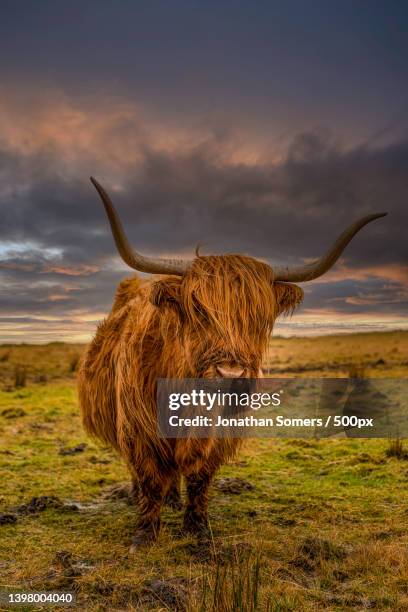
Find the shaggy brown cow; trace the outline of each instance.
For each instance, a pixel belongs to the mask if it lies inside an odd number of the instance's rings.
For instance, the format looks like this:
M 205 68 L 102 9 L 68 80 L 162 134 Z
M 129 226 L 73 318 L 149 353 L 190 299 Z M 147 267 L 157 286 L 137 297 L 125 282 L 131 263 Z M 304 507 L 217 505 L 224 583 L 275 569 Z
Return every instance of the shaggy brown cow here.
M 140 521 L 132 543 L 134 547 L 151 542 L 158 534 L 160 523 L 160 510 L 165 500 L 175 505 L 180 505 L 179 485 L 181 474 L 186 478 L 187 502 L 184 518 L 184 531 L 199 534 L 206 534 L 208 489 L 216 469 L 236 452 L 239 442 L 231 439 L 164 439 L 158 437 L 156 429 L 156 382 L 157 378 L 240 377 L 257 378 L 275 320 L 281 314 L 293 310 L 301 301 L 304 291 L 287 281 L 307 281 L 321 275 L 332 266 L 354 234 L 365 224 L 383 215 L 371 215 L 358 221 L 342 234 L 328 253 L 314 264 L 296 268 L 272 268 L 267 264 L 242 255 L 198 256 L 192 261 L 148 259 L 138 254 L 129 245 L 116 212 L 106 192 L 95 180 L 91 179 L 103 201 L 119 252 L 126 263 L 137 270 L 167 275 L 157 279 L 141 280 L 135 276 L 120 283 L 111 313 L 100 326 L 82 362 L 79 374 L 79 393 L 84 425 L 89 433 L 115 448 L 126 461 L 140 499 Z

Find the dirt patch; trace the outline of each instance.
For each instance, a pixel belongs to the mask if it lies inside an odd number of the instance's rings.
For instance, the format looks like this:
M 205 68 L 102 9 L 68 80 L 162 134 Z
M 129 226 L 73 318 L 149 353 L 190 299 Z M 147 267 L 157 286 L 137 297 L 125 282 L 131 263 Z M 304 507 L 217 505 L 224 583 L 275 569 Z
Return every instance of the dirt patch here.
M 137 498 L 137 492 L 134 492 L 130 483 L 119 483 L 109 487 L 101 493 L 104 500 L 108 500 L 119 501 L 123 501 L 129 505 L 134 505 L 135 501 Z
M 84 452 L 87 448 L 87 444 L 85 443 L 81 443 L 71 448 L 64 447 L 59 450 L 59 455 L 68 456 L 73 455 Z
M 0 414 L 5 418 L 8 419 L 12 419 L 21 417 L 26 416 L 26 413 L 24 409 L 19 407 L 12 407 L 4 409 Z
M 298 548 L 298 552 L 308 557 L 313 560 L 320 558 L 326 560 L 333 559 L 341 559 L 345 558 L 347 554 L 345 549 L 324 539 L 310 537 L 306 537 L 301 543 Z
M 241 478 L 235 478 L 232 477 L 228 478 L 216 479 L 214 483 L 214 487 L 218 490 L 224 493 L 229 494 L 237 495 L 241 494 L 246 491 L 251 491 L 255 489 L 254 485 L 248 481 Z
M 354 457 L 350 460 L 350 464 L 354 464 L 356 460 L 357 461 L 361 463 L 372 463 L 376 465 L 382 465 L 386 463 L 386 461 L 384 458 L 380 458 L 376 456 L 373 456 L 367 453 L 362 453 L 357 456 L 358 457 Z
M 385 540 L 394 538 L 402 536 L 405 534 L 405 530 L 401 528 L 390 528 L 392 529 L 377 532 L 373 534 L 372 538 L 379 540 Z
M 53 431 L 53 427 L 50 426 L 45 424 L 39 423 L 33 423 L 29 425 L 29 428 L 33 431 L 42 431 L 51 432 Z
M 18 506 L 15 510 L 16 513 L 20 515 L 34 515 L 42 512 L 50 508 L 66 511 L 76 511 L 80 508 L 77 504 L 64 502 L 57 497 L 53 496 L 40 496 L 38 497 L 33 497 L 28 503 Z
M 63 502 L 59 498 L 52 496 L 40 496 L 38 497 L 34 497 L 27 503 L 21 505 L 15 510 L 20 514 L 24 515 L 35 514 L 42 512 L 49 508 L 60 508 L 63 506 Z
M 141 604 L 145 603 L 146 604 L 150 601 L 158 602 L 163 605 L 172 610 L 179 611 L 183 611 L 187 610 L 188 600 L 187 581 L 183 578 L 174 578 L 166 580 L 160 579 L 153 579 L 145 583 L 141 596 Z
M 284 527 L 289 527 L 293 526 L 297 524 L 297 523 L 296 519 L 279 516 L 277 516 L 272 519 L 273 524 Z
M 38 590 L 56 590 L 60 589 L 78 592 L 80 589 L 77 579 L 93 567 L 91 563 L 87 561 L 75 558 L 71 552 L 65 550 L 61 550 L 56 553 L 52 561 L 50 570 L 44 575 L 34 577 L 28 580 L 26 586 Z
M 318 443 L 314 441 L 312 442 L 307 440 L 299 439 L 293 439 L 288 442 L 291 446 L 295 446 L 303 448 L 314 448 L 316 447 Z
M 301 541 L 297 548 L 294 556 L 290 563 L 307 571 L 311 571 L 321 564 L 321 561 L 330 559 L 341 560 L 347 556 L 345 549 L 326 540 L 312 537 L 307 537 Z
M 140 587 L 134 586 L 130 584 L 119 584 L 111 582 L 97 582 L 92 585 L 92 592 L 107 599 L 105 607 L 102 609 L 116 610 L 135 609 L 140 610 L 141 596 Z M 143 609 L 147 609 L 144 605 Z
M 190 542 L 182 546 L 183 551 L 187 554 L 197 563 L 207 563 L 211 562 L 214 558 L 213 550 L 211 542 L 207 540 L 203 540 L 196 542 Z
M 14 524 L 17 522 L 17 518 L 16 514 L 11 513 L 4 512 L 0 513 L 0 525 Z
M 92 592 L 96 594 L 101 595 L 104 597 L 111 597 L 115 590 L 120 588 L 120 585 L 119 585 L 109 582 L 102 583 L 98 582 L 99 583 L 94 583 L 92 586 Z
M 74 556 L 71 552 L 65 550 L 61 550 L 56 553 L 53 561 L 53 565 L 61 572 L 66 576 L 76 577 L 81 575 L 88 571 L 93 567 L 91 563 L 85 560 L 77 559 Z
M 121 609 L 130 606 L 137 609 L 146 610 L 154 608 L 159 604 L 161 609 L 183 612 L 187 610 L 188 602 L 188 595 L 187 582 L 183 577 L 166 579 L 158 578 L 153 578 L 147 581 L 140 587 L 129 584 L 119 584 L 111 582 L 99 583 L 92 584 L 92 592 L 98 595 L 109 599 L 109 609 L 113 609 L 114 606 L 121 606 Z
M 103 458 L 100 458 L 95 456 L 91 456 L 89 459 L 89 462 L 93 464 L 107 465 L 111 463 L 111 460 Z

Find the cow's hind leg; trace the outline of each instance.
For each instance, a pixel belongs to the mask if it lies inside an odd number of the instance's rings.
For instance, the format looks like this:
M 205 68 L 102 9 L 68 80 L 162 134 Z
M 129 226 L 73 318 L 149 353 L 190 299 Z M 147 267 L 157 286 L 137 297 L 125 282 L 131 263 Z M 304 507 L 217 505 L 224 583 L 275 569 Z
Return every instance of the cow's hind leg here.
M 171 475 L 157 472 L 155 475 L 149 476 L 144 475 L 138 479 L 139 489 L 138 501 L 140 514 L 137 530 L 132 540 L 131 552 L 142 546 L 147 545 L 154 541 L 157 537 L 160 529 L 160 513 L 164 500 L 165 496 L 171 485 L 173 479 Z

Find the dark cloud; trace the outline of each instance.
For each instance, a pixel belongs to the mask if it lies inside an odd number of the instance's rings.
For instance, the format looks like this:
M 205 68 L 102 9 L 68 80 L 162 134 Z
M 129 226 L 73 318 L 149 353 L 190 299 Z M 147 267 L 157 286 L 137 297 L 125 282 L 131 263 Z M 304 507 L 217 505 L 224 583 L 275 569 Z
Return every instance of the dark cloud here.
M 408 165 L 408 141 L 373 149 L 361 148 L 342 151 L 324 131 L 298 135 L 291 145 L 285 159 L 280 163 L 238 164 L 225 159 L 223 152 L 227 144 L 213 139 L 181 153 L 160 151 L 144 146 L 142 159 L 135 165 L 125 167 L 124 190 L 116 194 L 110 180 L 98 174 L 98 162 L 93 165 L 99 179 L 111 193 L 134 244 L 152 253 L 191 251 L 199 240 L 209 251 L 220 252 L 235 250 L 278 261 L 295 261 L 301 258 L 318 256 L 336 234 L 359 216 L 385 210 L 390 216 L 367 227 L 355 239 L 346 254 L 352 265 L 404 262 L 407 254 L 404 232 L 407 219 Z M 48 157 L 43 154 L 29 156 L 22 161 L 18 156 L 11 155 L 3 171 L 3 182 L 11 187 L 9 192 L 1 196 L 2 216 L 0 234 L 1 240 L 35 242 L 46 248 L 60 248 L 68 262 L 93 263 L 114 253 L 103 209 L 86 173 L 92 166 L 77 170 L 75 176 L 66 179 L 53 154 Z
M 386 282 L 387 266 L 401 267 L 407 264 L 407 245 L 406 241 L 408 176 L 408 141 L 373 148 L 363 147 L 345 150 L 325 131 L 317 130 L 296 136 L 281 163 L 262 161 L 251 165 L 230 161 L 228 135 L 213 137 L 181 151 L 164 151 L 146 142 L 141 143 L 139 160 L 118 170 L 113 166 L 108 178 L 104 177 L 101 164 L 86 157 L 78 163 L 75 172 L 66 173 L 54 149 L 19 156 L 5 148 L 0 153 L 2 178 L 0 239 L 2 243 L 0 312 L 7 316 L 48 313 L 67 319 L 72 311 L 104 312 L 109 309 L 115 285 L 126 272 L 125 266 L 120 266 L 102 206 L 87 176 L 92 170 L 112 194 L 132 243 L 143 252 L 160 255 L 193 253 L 196 243 L 201 241 L 203 253 L 243 252 L 275 262 L 299 263 L 305 258 L 319 256 L 342 229 L 359 216 L 385 210 L 389 216 L 365 227 L 344 253 L 348 270 L 373 269 L 374 278 L 344 281 L 309 284 L 305 304 L 306 309 L 323 308 L 349 313 L 388 314 L 402 315 L 408 303 L 403 281 Z M 123 188 L 119 191 L 112 186 L 119 182 Z M 375 279 L 375 268 L 383 270 Z
M 408 12 L 406 3 L 382 0 L 366 3 L 344 0 L 338 3 L 319 0 L 307 3 L 298 0 L 245 2 L 165 0 L 150 2 L 132 2 L 124 0 L 118 4 L 107 0 L 44 0 L 34 3 L 16 1 L 3 3 L 0 24 L 0 68 L 3 76 L 31 83 L 50 83 L 82 95 L 89 88 L 101 98 L 116 92 L 132 97 L 166 115 L 184 121 L 186 116 L 231 115 L 252 123 L 260 131 L 273 128 L 274 135 L 288 130 L 292 133 L 319 122 L 335 126 L 353 140 L 389 125 L 393 116 L 398 116 L 408 97 L 407 65 L 408 53 Z
M 385 281 L 379 278 L 371 278 L 362 282 L 345 280 L 334 283 L 315 283 L 311 291 L 307 294 L 306 307 L 311 310 L 315 309 L 326 308 L 346 314 L 389 315 L 397 316 L 402 318 L 406 315 L 408 307 L 408 287 L 396 282 Z

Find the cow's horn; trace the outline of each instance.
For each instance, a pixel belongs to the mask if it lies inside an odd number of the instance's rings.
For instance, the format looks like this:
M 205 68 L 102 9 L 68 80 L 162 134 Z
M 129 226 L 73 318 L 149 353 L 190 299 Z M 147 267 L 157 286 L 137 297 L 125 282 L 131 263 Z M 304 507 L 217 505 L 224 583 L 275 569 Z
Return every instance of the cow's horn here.
M 145 257 L 133 250 L 128 241 L 118 214 L 110 198 L 102 186 L 92 177 L 89 178 L 98 192 L 104 205 L 110 224 L 113 236 L 118 250 L 122 258 L 130 267 L 142 272 L 161 274 L 183 275 L 186 271 L 191 262 L 186 260 L 176 259 L 166 259 Z
M 378 213 L 363 217 L 351 225 L 340 235 L 332 246 L 323 257 L 311 263 L 302 266 L 288 267 L 279 266 L 273 267 L 274 273 L 274 279 L 281 281 L 304 282 L 312 280 L 324 274 L 331 268 L 341 255 L 345 248 L 359 230 L 373 220 L 386 216 L 389 213 Z

